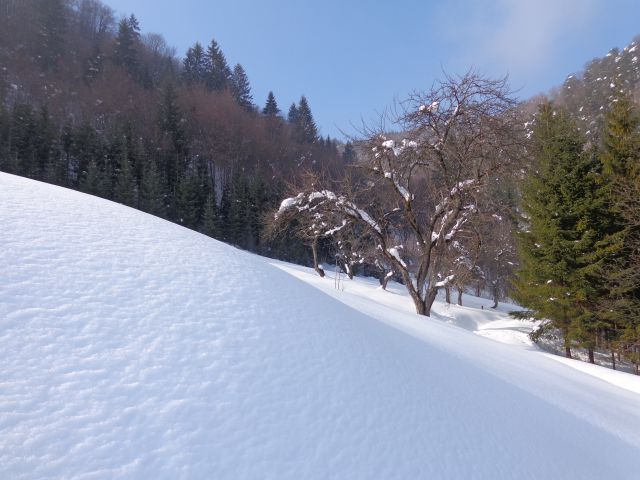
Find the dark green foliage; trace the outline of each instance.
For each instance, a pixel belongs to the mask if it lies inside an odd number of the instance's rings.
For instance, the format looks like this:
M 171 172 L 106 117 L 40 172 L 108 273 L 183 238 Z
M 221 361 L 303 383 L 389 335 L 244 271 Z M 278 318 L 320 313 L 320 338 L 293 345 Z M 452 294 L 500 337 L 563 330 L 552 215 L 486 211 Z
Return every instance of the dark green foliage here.
M 202 229 L 202 233 L 203 233 L 213 238 L 220 238 L 222 227 L 221 217 L 216 203 L 215 192 L 211 191 L 207 197 L 203 214 Z
M 232 74 L 227 62 L 224 54 L 215 40 L 213 38 L 207 50 L 207 65 L 209 69 L 207 73 L 206 84 L 210 91 L 221 91 L 228 87 L 229 85 Z
M 116 181 L 114 193 L 114 200 L 128 206 L 137 207 L 138 193 L 129 156 L 126 139 L 124 137 L 118 157 L 117 181 Z
M 0 170 L 11 173 L 17 173 L 17 165 L 16 158 L 10 147 L 12 120 L 10 114 L 1 101 L 0 103 Z
M 102 172 L 101 173 L 95 161 L 92 159 L 88 165 L 87 171 L 83 173 L 79 186 L 80 190 L 86 193 L 94 195 L 99 195 L 100 191 L 100 187 Z
M 168 84 L 164 91 L 163 100 L 160 106 L 160 115 L 159 122 L 163 136 L 162 141 L 164 147 L 165 155 L 164 163 L 165 167 L 164 174 L 171 189 L 177 185 L 178 179 L 184 170 L 187 154 L 187 145 L 188 143 L 184 125 L 182 112 L 179 107 L 177 101 L 177 95 L 172 84 Z
M 67 131 L 65 138 L 66 151 L 76 176 L 71 180 L 81 182 L 83 175 L 87 172 L 90 161 L 94 161 L 101 170 L 104 170 L 106 159 L 106 153 L 101 139 L 95 129 L 88 124 L 84 124 L 73 131 Z
M 593 255 L 596 244 L 603 239 L 607 226 L 606 207 L 599 177 L 599 164 L 592 151 L 585 151 L 583 141 L 574 124 L 565 112 L 548 103 L 541 107 L 535 122 L 532 149 L 535 159 L 534 170 L 526 180 L 523 193 L 522 208 L 526 216 L 527 229 L 519 235 L 519 250 L 521 262 L 514 285 L 514 298 L 525 307 L 535 312 L 535 316 L 547 320 L 564 335 L 566 352 L 570 356 L 570 339 L 574 338 L 584 344 L 593 339 L 599 323 L 591 308 L 596 296 L 603 286 L 595 273 L 601 258 Z
M 640 273 L 640 117 L 635 106 L 625 96 L 618 96 L 606 116 L 602 145 L 601 159 L 605 178 L 604 185 L 610 200 L 609 216 L 612 220 L 612 225 L 605 240 L 599 248 L 608 255 L 605 263 L 599 272 L 608 283 L 608 295 L 600 298 L 599 307 L 608 323 L 607 332 L 613 345 L 618 347 L 638 366 L 638 355 L 640 351 Z
M 305 96 L 302 96 L 297 107 L 295 115 L 293 117 L 293 122 L 289 121 L 294 124 L 294 134 L 297 141 L 301 143 L 315 143 L 318 139 L 318 133 L 316 125 L 307 100 Z
M 18 174 L 30 177 L 36 176 L 38 171 L 36 147 L 37 128 L 32 106 L 23 104 L 18 104 L 13 108 L 12 123 L 12 127 L 10 135 L 10 155 L 14 158 L 15 170 Z
M 140 36 L 140 28 L 136 18 L 133 14 L 128 18 L 124 18 L 120 21 L 114 51 L 114 59 L 116 63 L 126 69 L 132 76 L 136 76 L 138 73 L 139 62 L 138 57 L 138 51 Z
M 194 46 L 188 49 L 186 56 L 183 62 L 183 70 L 182 74 L 185 81 L 190 85 L 197 84 L 205 84 L 207 79 L 207 75 L 210 70 L 209 59 L 200 43 L 197 42 Z
M 254 108 L 249 81 L 245 71 L 240 64 L 236 64 L 230 79 L 230 87 L 231 93 L 241 107 L 248 111 L 253 111 Z
M 188 172 L 181 177 L 178 183 L 175 201 L 176 207 L 177 222 L 188 228 L 195 229 L 199 227 L 202 214 L 202 188 L 200 178 L 193 172 Z
M 223 233 L 224 240 L 235 245 L 242 246 L 248 244 L 250 237 L 249 212 L 250 202 L 247 178 L 237 169 L 233 174 L 229 185 L 223 190 L 222 209 L 222 216 L 224 220 L 225 227 Z
M 301 138 L 304 143 L 312 143 L 317 140 L 318 136 L 317 127 L 305 96 L 302 96 L 298 106 L 298 119 Z
M 299 115 L 298 114 L 298 109 L 295 103 L 294 104 L 293 102 L 288 111 L 287 119 L 288 123 L 294 126 L 297 124 Z
M 140 186 L 139 205 L 140 209 L 150 214 L 162 217 L 166 214 L 163 195 L 163 189 L 160 176 L 156 164 L 153 160 L 148 160 L 145 165 L 142 173 L 142 177 Z
M 640 124 L 640 118 L 638 113 L 627 97 L 623 95 L 617 95 L 607 115 L 603 134 L 601 159 L 603 166 L 603 174 L 612 181 L 635 177 L 640 173 L 640 135 L 638 131 Z
M 53 158 L 55 158 L 54 147 L 54 140 L 55 134 L 54 127 L 50 119 L 47 107 L 43 106 L 40 110 L 35 126 L 35 153 L 37 161 L 36 170 L 36 176 L 40 177 L 44 176 L 46 178 L 45 171 L 48 175 L 51 173 Z
M 274 117 L 278 116 L 280 113 L 275 97 L 272 91 L 269 91 L 265 106 L 262 111 L 263 115 Z

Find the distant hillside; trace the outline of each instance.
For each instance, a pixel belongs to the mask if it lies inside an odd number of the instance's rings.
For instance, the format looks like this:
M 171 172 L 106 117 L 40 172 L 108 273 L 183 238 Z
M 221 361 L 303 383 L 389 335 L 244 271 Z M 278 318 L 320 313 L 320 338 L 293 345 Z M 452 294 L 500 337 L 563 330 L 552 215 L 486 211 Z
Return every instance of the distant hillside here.
M 597 135 L 602 127 L 604 116 L 610 105 L 620 93 L 630 96 L 636 102 L 640 102 L 640 36 L 636 36 L 631 43 L 622 49 L 614 48 L 603 57 L 595 58 L 587 63 L 582 71 L 569 75 L 561 87 L 552 92 L 550 96 L 568 109 L 571 114 L 579 121 L 580 127 L 587 136 Z

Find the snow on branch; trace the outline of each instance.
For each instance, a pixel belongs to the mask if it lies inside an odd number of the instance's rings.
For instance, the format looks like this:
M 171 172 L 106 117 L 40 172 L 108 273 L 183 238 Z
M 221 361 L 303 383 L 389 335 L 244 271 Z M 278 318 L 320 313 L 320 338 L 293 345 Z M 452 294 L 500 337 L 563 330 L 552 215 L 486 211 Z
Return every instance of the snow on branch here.
M 448 285 L 454 280 L 455 276 L 456 275 L 448 275 L 444 280 L 438 281 L 435 285 L 435 287 L 440 288 L 446 287 Z
M 387 251 L 402 267 L 406 269 L 407 267 L 406 263 L 403 260 L 400 256 L 399 251 L 398 249 L 402 247 L 400 246 L 398 247 L 394 247 L 387 249 Z

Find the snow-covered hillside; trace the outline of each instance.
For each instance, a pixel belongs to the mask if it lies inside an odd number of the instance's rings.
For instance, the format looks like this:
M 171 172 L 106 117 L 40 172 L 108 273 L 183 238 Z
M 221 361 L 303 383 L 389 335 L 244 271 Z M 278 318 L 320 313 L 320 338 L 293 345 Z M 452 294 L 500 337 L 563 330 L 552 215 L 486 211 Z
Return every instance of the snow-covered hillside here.
M 611 478 L 635 479 L 640 468 L 640 396 L 522 347 L 495 342 L 436 319 L 426 319 L 349 289 L 317 288 L 275 266 L 269 262 L 164 221 L 101 199 L 0 173 L 0 478 L 411 479 Z

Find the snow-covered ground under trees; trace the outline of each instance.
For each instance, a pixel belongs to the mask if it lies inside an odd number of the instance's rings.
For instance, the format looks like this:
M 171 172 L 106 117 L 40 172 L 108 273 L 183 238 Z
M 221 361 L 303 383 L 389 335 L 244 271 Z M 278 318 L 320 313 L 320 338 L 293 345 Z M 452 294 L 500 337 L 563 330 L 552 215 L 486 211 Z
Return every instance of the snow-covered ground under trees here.
M 319 279 L 302 268 L 257 257 L 133 209 L 64 189 L 0 173 L 0 478 L 335 479 L 544 479 L 548 478 L 637 479 L 640 468 L 640 384 L 634 376 L 590 366 L 559 360 L 537 350 L 523 333 L 529 326 L 509 319 L 501 312 L 437 304 L 432 319 L 416 316 L 399 285 L 384 293 L 370 280 L 345 281 L 336 289 L 332 278 Z

